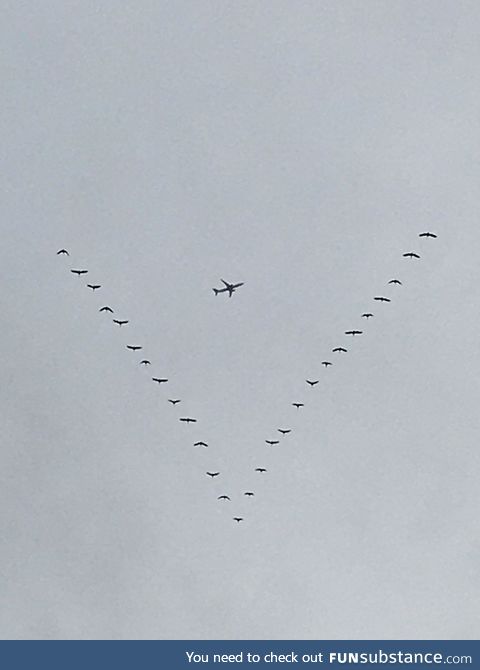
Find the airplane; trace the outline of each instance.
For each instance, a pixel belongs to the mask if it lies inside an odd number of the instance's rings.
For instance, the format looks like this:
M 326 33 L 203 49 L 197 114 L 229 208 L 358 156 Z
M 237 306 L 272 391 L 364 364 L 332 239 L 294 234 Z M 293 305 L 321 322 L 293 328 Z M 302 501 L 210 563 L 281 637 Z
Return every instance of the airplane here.
M 391 284 L 402 285 L 402 282 L 399 280 L 397 279 L 393 279 L 389 281 L 388 284 Z
M 226 280 L 221 279 L 221 280 L 225 286 L 225 288 L 220 289 L 214 288 L 212 289 L 217 296 L 220 293 L 228 291 L 229 295 L 230 299 L 231 298 L 234 291 L 238 288 L 245 284 L 243 282 L 235 284 L 230 284 L 225 281 Z
M 145 359 L 140 362 L 140 365 L 151 365 L 151 362 L 149 360 Z
M 231 498 L 227 495 L 222 495 L 217 497 L 218 500 L 229 500 L 230 502 Z
M 91 288 L 93 292 L 98 289 L 101 288 L 101 285 L 97 285 L 87 284 L 87 287 Z
M 278 444 L 279 444 L 279 440 L 265 440 L 265 442 L 271 446 Z
M 133 351 L 141 350 L 143 348 L 142 346 L 134 345 L 126 345 L 126 348 Z
M 363 331 L 356 330 L 353 330 L 349 331 L 345 331 L 345 334 L 348 335 L 353 335 L 351 336 L 359 335 L 363 334 Z
M 243 493 L 245 494 L 243 495 L 251 497 L 255 495 L 253 492 L 248 491 Z
M 363 315 L 362 313 L 362 318 L 366 318 L 366 319 L 370 318 L 374 316 L 372 313 L 364 313 Z
M 65 249 L 59 249 L 61 250 L 57 251 L 57 255 L 65 255 L 69 256 L 70 255 L 68 251 Z
M 299 408 L 304 406 L 304 403 L 300 403 L 296 402 L 297 403 L 292 403 L 292 405 L 296 407 L 298 410 Z
M 179 421 L 187 423 L 196 422 L 197 422 L 197 419 L 188 417 L 182 417 L 184 418 L 180 418 Z
M 419 233 L 419 237 L 433 238 L 437 238 L 437 235 L 430 232 L 425 232 L 420 234 Z
M 279 433 L 280 432 L 283 435 L 285 435 L 291 432 L 291 429 L 277 429 Z
M 244 520 L 242 517 L 233 517 L 233 519 L 239 523 L 240 522 Z
M 121 327 L 121 326 L 129 323 L 129 321 L 127 320 L 121 320 L 113 319 L 113 322 L 117 324 Z
M 193 446 L 196 447 L 201 446 L 207 448 L 208 446 L 208 444 L 202 441 L 195 442 Z
M 83 274 L 89 273 L 88 272 L 88 270 L 81 270 L 71 269 L 71 273 L 78 274 L 76 275 L 81 276 Z
M 260 473 L 264 473 L 267 472 L 267 469 L 262 467 L 259 467 L 255 468 L 255 471 Z
M 164 383 L 168 382 L 168 379 L 164 378 L 158 378 L 152 377 L 152 380 L 160 384 L 160 383 Z
M 206 474 L 211 477 L 212 477 L 212 479 L 220 474 L 220 472 L 211 472 L 207 471 Z
M 333 349 L 332 348 L 332 352 L 342 352 L 346 353 L 347 351 L 347 349 L 342 347 L 337 347 Z
M 100 307 L 99 312 L 105 312 L 114 313 L 113 309 L 108 306 L 105 306 L 101 308 Z
M 376 296 L 378 297 L 374 297 L 375 302 L 376 301 L 385 302 L 391 302 L 391 299 L 389 298 L 384 297 L 380 296 Z
M 181 401 L 180 399 L 168 399 L 168 403 L 169 402 L 174 406 L 178 403 L 182 402 Z
M 330 362 L 328 361 L 322 361 L 322 365 L 323 365 L 326 367 L 334 365 Z
M 415 258 L 420 259 L 420 255 L 414 252 L 407 252 L 409 253 L 404 253 L 403 256 L 406 257 L 411 258 Z

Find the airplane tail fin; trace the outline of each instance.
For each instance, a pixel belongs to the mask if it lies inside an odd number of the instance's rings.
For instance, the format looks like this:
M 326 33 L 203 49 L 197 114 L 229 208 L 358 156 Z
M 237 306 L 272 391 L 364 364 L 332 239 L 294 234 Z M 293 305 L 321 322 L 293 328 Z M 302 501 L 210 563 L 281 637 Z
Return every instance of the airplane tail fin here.
M 212 289 L 215 295 L 218 295 L 219 291 L 218 289 L 214 288 Z

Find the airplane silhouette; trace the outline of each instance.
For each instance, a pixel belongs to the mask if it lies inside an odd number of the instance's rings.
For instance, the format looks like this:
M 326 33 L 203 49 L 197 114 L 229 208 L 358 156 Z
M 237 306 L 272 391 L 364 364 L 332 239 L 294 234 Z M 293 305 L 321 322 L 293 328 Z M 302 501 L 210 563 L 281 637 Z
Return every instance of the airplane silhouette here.
M 231 298 L 234 291 L 238 288 L 245 284 L 242 282 L 235 284 L 230 284 L 224 280 L 220 279 L 225 286 L 225 288 L 220 289 L 214 288 L 212 289 L 217 296 L 220 293 L 228 291 L 229 295 L 230 299 Z
M 411 258 L 415 258 L 420 259 L 420 255 L 414 252 L 407 252 L 409 253 L 404 253 L 403 256 L 406 257 Z
M 182 402 L 181 401 L 180 399 L 168 399 L 168 403 L 169 402 L 174 406 L 178 403 Z
M 291 429 L 277 429 L 279 433 L 280 432 L 283 435 L 285 435 L 291 432 Z
M 240 522 L 244 520 L 242 517 L 233 517 L 234 520 L 239 523 Z
M 250 497 L 255 495 L 254 492 L 246 491 L 248 492 L 244 492 L 245 497 L 246 496 L 249 496 Z
M 378 297 L 374 297 L 375 302 L 376 301 L 385 302 L 391 302 L 391 299 L 389 298 L 384 297 L 380 296 L 376 296 Z
M 145 359 L 139 362 L 140 365 L 151 365 L 151 362 L 149 360 Z
M 347 351 L 347 349 L 342 347 L 337 347 L 333 349 L 332 348 L 332 352 L 342 352 L 346 353 Z
M 388 284 L 391 284 L 402 285 L 402 282 L 399 280 L 397 279 L 393 279 L 389 281 Z
M 59 249 L 61 250 L 57 251 L 57 255 L 65 255 L 69 256 L 70 255 L 68 251 L 65 249 Z
M 231 500 L 229 496 L 227 495 L 222 495 L 217 497 L 218 500 L 229 500 L 229 501 Z
M 311 380 L 305 379 L 306 383 L 310 385 L 312 387 L 319 383 L 319 380 Z
M 299 408 L 304 406 L 304 403 L 300 403 L 296 402 L 297 403 L 292 403 L 292 405 L 298 409 L 299 409 Z
M 187 423 L 190 423 L 197 422 L 197 419 L 188 417 L 183 417 L 179 419 L 179 421 Z
M 349 331 L 345 331 L 345 334 L 348 335 L 353 335 L 351 336 L 359 335 L 363 334 L 363 331 L 356 330 L 353 330 Z
M 334 365 L 330 362 L 328 361 L 322 361 L 322 365 L 323 365 L 326 367 Z
M 419 237 L 433 238 L 437 238 L 437 235 L 430 232 L 425 232 L 420 234 L 419 233 Z
M 99 312 L 105 312 L 114 313 L 113 309 L 108 306 L 105 306 L 101 308 L 100 307 Z
M 142 346 L 134 345 L 126 345 L 126 348 L 132 351 L 142 350 L 140 349 L 144 348 Z
M 101 285 L 97 285 L 87 284 L 87 287 L 91 288 L 93 292 L 94 291 L 98 289 L 101 288 Z
M 197 441 L 199 442 L 194 443 L 194 447 L 198 447 L 201 446 L 207 448 L 208 446 L 208 444 L 202 441 Z
M 221 473 L 219 472 L 211 472 L 207 471 L 206 474 L 211 477 L 213 478 L 219 475 Z
M 80 276 L 84 274 L 88 273 L 88 270 L 81 270 L 71 269 L 71 273 L 78 274 L 76 275 Z
M 262 467 L 259 467 L 255 468 L 255 471 L 260 473 L 264 473 L 267 472 L 267 469 Z
M 168 379 L 166 378 L 158 378 L 152 377 L 152 380 L 155 382 L 160 383 L 167 383 L 168 381 Z
M 362 317 L 367 319 L 372 317 L 375 316 L 371 313 L 365 313 L 361 315 L 363 316 Z
M 121 320 L 113 319 L 113 322 L 117 324 L 121 327 L 121 326 L 129 323 L 129 321 L 127 320 Z
M 271 446 L 278 444 L 279 444 L 279 440 L 265 440 L 265 442 Z

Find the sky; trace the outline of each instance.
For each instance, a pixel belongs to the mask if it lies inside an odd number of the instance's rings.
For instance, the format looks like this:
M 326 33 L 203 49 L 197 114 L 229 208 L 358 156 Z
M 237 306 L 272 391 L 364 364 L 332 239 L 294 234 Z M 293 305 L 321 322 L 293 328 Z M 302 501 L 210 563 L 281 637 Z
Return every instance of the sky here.
M 2 191 L 1 299 L 0 638 L 10 639 L 478 639 L 480 614 L 479 469 L 480 349 L 478 343 L 480 128 L 480 6 L 471 0 L 291 2 L 51 0 L 41 3 L 4 0 L 2 8 Z M 211 292 L 221 279 L 245 284 L 230 298 Z M 119 329 L 100 308 L 107 304 L 130 323 Z M 89 268 L 87 279 L 70 274 L 70 268 Z M 293 429 L 275 447 L 278 427 Z M 365 332 L 354 340 L 343 333 L 353 327 Z M 196 425 L 179 423 L 181 415 L 198 418 Z M 168 377 L 168 385 L 154 385 L 151 376 Z M 419 239 L 418 234 L 431 229 L 438 239 Z M 85 285 L 87 280 L 103 286 L 93 294 Z M 136 355 L 126 349 L 127 343 L 144 346 Z M 402 258 L 407 251 L 419 252 L 420 260 Z M 390 296 L 392 303 L 373 302 L 377 295 Z M 332 354 L 335 346 L 347 346 L 347 354 Z M 208 441 L 208 449 L 192 447 L 196 440 Z M 153 362 L 146 370 L 138 364 L 144 356 Z

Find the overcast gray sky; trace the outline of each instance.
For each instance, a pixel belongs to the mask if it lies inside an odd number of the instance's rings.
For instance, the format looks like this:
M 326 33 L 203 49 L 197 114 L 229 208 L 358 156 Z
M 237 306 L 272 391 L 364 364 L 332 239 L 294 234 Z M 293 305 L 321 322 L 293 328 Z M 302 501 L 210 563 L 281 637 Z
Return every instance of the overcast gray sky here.
M 242 2 L 72 1 L 2 1 L 2 163 L 1 328 L 0 631 L 1 638 L 287 638 L 478 638 L 480 588 L 479 497 L 479 231 L 480 7 L 475 1 Z M 211 292 L 221 278 L 246 283 L 231 299 Z M 94 294 L 69 269 L 83 266 L 103 288 Z M 121 330 L 97 310 L 106 303 L 131 322 Z M 152 369 L 141 369 L 127 344 L 142 344 Z M 265 446 L 279 426 L 294 429 L 276 448 Z M 365 335 L 350 342 L 343 331 L 361 326 Z M 401 258 L 410 249 L 423 255 L 418 263 Z M 194 427 L 177 422 L 186 413 L 199 419 Z M 438 240 L 418 240 L 423 229 L 437 232 Z M 149 381 L 156 374 L 170 378 L 165 388 Z M 374 304 L 373 295 L 390 295 L 392 304 Z M 330 354 L 338 344 L 350 347 L 346 356 Z M 213 482 L 204 474 L 209 468 L 222 472 Z M 71 251 L 70 259 L 54 255 L 61 246 Z M 403 287 L 386 287 L 393 276 L 403 280 Z M 196 439 L 207 440 L 209 449 L 193 449 Z M 321 380 L 313 390 L 306 387 L 306 377 Z M 359 316 L 366 310 L 376 314 L 367 324 Z M 307 405 L 298 413 L 290 404 L 298 399 Z M 257 465 L 269 468 L 264 477 L 252 471 Z M 320 363 L 327 358 L 336 364 L 325 371 Z M 166 398 L 183 399 L 175 409 Z M 232 502 L 216 501 L 225 492 Z

